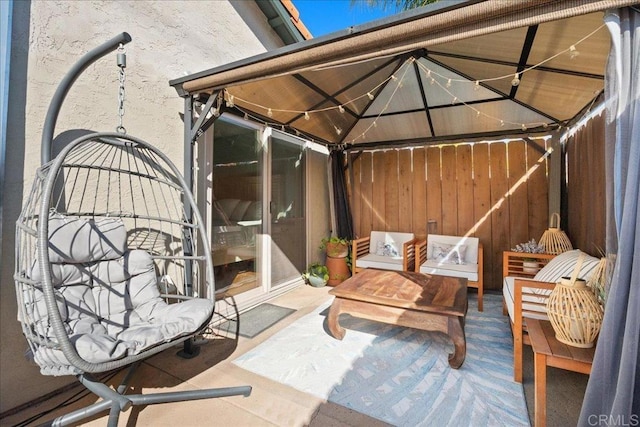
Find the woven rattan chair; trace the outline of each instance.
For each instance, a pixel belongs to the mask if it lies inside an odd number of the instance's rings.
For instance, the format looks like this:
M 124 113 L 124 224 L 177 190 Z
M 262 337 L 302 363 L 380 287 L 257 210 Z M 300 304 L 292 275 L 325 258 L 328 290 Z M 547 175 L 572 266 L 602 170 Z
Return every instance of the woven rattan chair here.
M 189 187 L 175 166 L 163 153 L 138 138 L 115 132 L 111 133 L 90 133 L 73 140 L 51 161 L 47 162 L 37 170 L 32 189 L 24 205 L 16 226 L 16 262 L 15 279 L 19 318 L 33 358 L 44 375 L 75 375 L 82 384 L 101 398 L 97 403 L 56 419 L 53 425 L 67 425 L 109 410 L 109 425 L 117 425 L 120 413 L 132 406 L 250 394 L 250 386 L 163 393 L 126 395 L 131 372 L 125 376 L 122 384 L 114 389 L 97 380 L 98 374 L 126 367 L 132 370 L 144 359 L 177 345 L 191 343 L 191 339 L 209 325 L 213 315 L 215 302 L 214 275 L 207 234 Z

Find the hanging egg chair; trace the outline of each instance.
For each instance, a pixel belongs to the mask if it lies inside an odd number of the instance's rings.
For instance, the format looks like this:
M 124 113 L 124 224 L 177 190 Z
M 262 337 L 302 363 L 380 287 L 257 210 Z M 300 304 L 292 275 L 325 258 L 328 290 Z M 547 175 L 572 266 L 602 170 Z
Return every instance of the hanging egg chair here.
M 160 151 L 141 139 L 126 134 L 120 124 L 117 132 L 88 133 L 71 142 L 52 160 L 48 162 L 56 116 L 66 92 L 79 73 L 99 57 L 131 39 L 124 33 L 84 56 L 60 85 L 49 110 L 43 133 L 43 165 L 37 170 L 33 185 L 16 225 L 16 259 L 15 280 L 19 319 L 33 358 L 44 375 L 76 375 L 81 383 L 102 398 L 98 403 L 60 417 L 53 424 L 66 425 L 110 409 L 109 425 L 117 425 L 119 413 L 132 406 L 236 395 L 250 395 L 249 386 L 145 395 L 125 395 L 126 383 L 114 390 L 96 379 L 93 375 L 129 366 L 133 368 L 141 361 L 180 343 L 187 343 L 209 325 L 214 313 L 214 274 L 206 230 L 189 187 L 175 165 Z

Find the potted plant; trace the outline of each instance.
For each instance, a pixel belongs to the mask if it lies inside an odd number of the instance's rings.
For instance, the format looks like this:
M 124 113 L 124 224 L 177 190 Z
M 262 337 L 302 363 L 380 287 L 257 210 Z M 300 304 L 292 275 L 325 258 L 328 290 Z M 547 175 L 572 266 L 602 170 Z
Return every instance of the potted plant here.
M 320 249 L 326 251 L 326 265 L 329 271 L 329 279 L 327 285 L 334 286 L 339 284 L 350 276 L 350 269 L 347 260 L 349 252 L 349 240 L 347 239 L 334 236 L 328 238 L 323 238 L 320 245 Z
M 349 240 L 333 236 L 329 238 L 323 238 L 320 245 L 320 249 L 326 251 L 327 256 L 338 258 L 343 258 L 347 256 L 349 244 Z
M 512 252 L 527 253 L 545 253 L 545 247 L 538 243 L 532 238 L 530 241 L 519 244 L 514 248 L 512 248 Z M 530 274 L 535 274 L 539 271 L 540 267 L 537 260 L 534 258 L 527 258 L 526 255 L 523 259 L 523 272 Z
M 317 263 L 313 263 L 308 266 L 306 271 L 302 275 L 305 280 L 311 285 L 315 287 L 322 287 L 326 285 L 329 278 L 329 273 L 328 268 L 324 265 Z

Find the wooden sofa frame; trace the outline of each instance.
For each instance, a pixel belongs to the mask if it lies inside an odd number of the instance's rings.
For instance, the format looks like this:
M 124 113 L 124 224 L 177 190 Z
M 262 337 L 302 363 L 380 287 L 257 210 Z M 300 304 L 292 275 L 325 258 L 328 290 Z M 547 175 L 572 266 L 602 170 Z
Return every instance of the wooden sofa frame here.
M 513 336 L 514 358 L 514 381 L 522 383 L 523 344 L 531 345 L 527 331 L 525 318 L 531 313 L 540 313 L 523 308 L 523 298 L 530 296 L 540 299 L 540 302 L 528 302 L 528 304 L 533 304 L 541 306 L 545 304 L 548 295 L 536 293 L 536 290 L 553 290 L 555 283 L 544 282 L 529 280 L 520 280 L 516 278 L 514 281 L 514 319 L 510 322 Z M 527 259 L 534 259 L 540 268 L 547 264 L 556 255 L 550 254 L 537 254 L 514 252 L 507 251 L 503 253 L 503 284 L 505 277 L 509 276 L 514 277 L 519 277 L 531 279 L 536 274 L 524 272 L 523 262 Z M 507 306 L 503 296 L 503 314 L 508 315 Z

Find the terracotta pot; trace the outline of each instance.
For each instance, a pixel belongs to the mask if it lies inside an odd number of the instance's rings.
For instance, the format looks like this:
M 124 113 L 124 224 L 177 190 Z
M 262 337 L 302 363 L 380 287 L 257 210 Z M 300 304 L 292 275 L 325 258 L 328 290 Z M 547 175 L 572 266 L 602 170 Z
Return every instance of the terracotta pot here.
M 326 253 L 328 257 L 332 257 L 339 258 L 346 257 L 348 254 L 348 245 L 343 243 L 328 242 L 326 245 Z
M 327 285 L 331 286 L 335 286 L 341 283 L 345 280 L 350 277 L 351 273 L 349 268 L 347 264 L 346 257 L 333 257 L 327 256 L 326 265 L 329 271 L 329 279 Z

